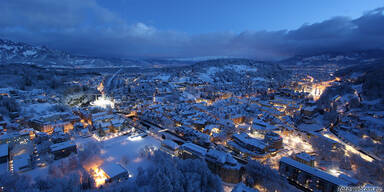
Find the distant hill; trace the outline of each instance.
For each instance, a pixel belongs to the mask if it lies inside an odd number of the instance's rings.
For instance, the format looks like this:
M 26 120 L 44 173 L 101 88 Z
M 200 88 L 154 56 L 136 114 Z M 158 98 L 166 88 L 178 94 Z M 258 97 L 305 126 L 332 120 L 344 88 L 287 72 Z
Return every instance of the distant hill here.
M 66 52 L 47 48 L 44 46 L 34 46 L 26 43 L 0 39 L 0 63 L 5 64 L 14 63 L 31 64 L 44 67 L 86 68 L 121 67 L 153 67 L 160 68 L 166 66 L 172 66 L 189 65 L 195 62 L 192 60 L 162 59 L 136 59 L 128 58 L 130 59 L 116 58 L 106 58 L 74 55 Z
M 326 52 L 318 54 L 312 55 L 298 55 L 282 61 L 280 63 L 288 65 L 308 66 L 330 64 L 330 63 L 345 66 L 361 64 L 369 64 L 375 62 L 384 58 L 384 50 L 364 50 L 360 51 L 356 51 L 344 53 L 342 52 Z

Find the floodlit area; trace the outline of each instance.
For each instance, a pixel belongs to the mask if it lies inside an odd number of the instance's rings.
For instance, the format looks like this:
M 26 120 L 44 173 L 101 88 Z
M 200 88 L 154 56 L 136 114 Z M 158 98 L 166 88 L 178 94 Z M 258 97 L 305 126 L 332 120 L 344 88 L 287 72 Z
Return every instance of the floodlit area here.
M 316 101 L 321 97 L 321 96 L 325 90 L 327 88 L 331 86 L 333 82 L 340 81 L 340 78 L 336 77 L 335 79 L 327 81 L 317 82 L 319 83 L 314 83 L 314 78 L 310 76 L 309 75 L 311 85 L 311 89 L 308 92 L 315 102 Z
M 115 103 L 114 102 L 114 101 L 110 99 L 103 95 L 102 96 L 97 98 L 95 101 L 91 102 L 91 105 L 94 106 L 100 107 L 103 108 L 108 108 L 106 107 L 114 108 Z
M 145 160 L 140 156 L 140 152 L 144 147 L 149 146 L 154 146 L 158 148 L 161 142 L 150 136 L 138 139 L 139 138 L 132 139 L 132 136 L 122 136 L 118 137 L 101 142 L 102 148 L 101 158 L 104 162 L 111 163 L 116 163 L 120 164 L 135 176 L 136 170 L 139 166 L 145 167 L 147 165 Z M 93 139 L 87 142 L 99 142 Z M 125 162 L 129 162 L 126 165 Z
M 292 134 L 285 135 L 283 136 L 283 140 L 284 148 L 288 150 L 289 151 L 289 155 L 302 152 L 311 153 L 313 152 L 313 149 L 311 144 L 304 139 L 303 138 L 303 137 L 297 134 L 292 133 Z
M 332 134 L 324 134 L 324 136 L 330 139 L 334 140 L 343 145 L 344 145 L 346 152 L 345 156 L 350 156 L 349 152 L 350 153 L 356 154 L 358 155 L 363 159 L 366 161 L 371 162 L 373 162 L 374 159 L 371 157 L 361 152 L 350 145 L 342 141 Z

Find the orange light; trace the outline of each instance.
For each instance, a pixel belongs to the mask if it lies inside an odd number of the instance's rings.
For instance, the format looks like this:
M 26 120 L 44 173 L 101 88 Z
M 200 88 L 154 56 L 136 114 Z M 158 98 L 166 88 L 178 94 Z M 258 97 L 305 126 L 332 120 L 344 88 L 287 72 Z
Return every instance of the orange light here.
M 107 177 L 104 171 L 101 169 L 97 167 L 93 168 L 93 174 L 92 176 L 95 182 L 96 187 L 98 187 L 105 184 L 105 182 L 107 178 Z

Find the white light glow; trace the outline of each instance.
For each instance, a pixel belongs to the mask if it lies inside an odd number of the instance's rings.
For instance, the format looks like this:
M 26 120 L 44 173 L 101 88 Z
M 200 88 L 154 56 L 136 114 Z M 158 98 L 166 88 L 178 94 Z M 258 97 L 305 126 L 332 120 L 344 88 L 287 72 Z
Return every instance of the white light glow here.
M 338 176 L 340 175 L 340 171 L 339 171 L 335 169 L 330 169 L 329 172 L 331 175 Z
M 103 96 L 96 99 L 95 101 L 91 102 L 91 105 L 100 107 L 105 108 L 109 107 L 114 108 L 114 102 L 111 100 L 110 100 L 103 95 Z
M 142 137 L 140 136 L 133 136 L 126 138 L 131 141 L 138 141 L 142 140 Z

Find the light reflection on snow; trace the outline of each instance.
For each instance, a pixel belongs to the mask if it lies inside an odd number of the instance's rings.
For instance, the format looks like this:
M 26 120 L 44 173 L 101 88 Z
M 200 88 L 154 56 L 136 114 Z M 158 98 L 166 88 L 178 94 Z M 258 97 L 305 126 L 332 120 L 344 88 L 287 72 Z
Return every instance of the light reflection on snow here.
M 103 95 L 102 96 L 96 99 L 95 101 L 91 102 L 92 107 L 93 106 L 97 106 L 102 108 L 106 108 L 109 107 L 114 108 L 114 102 Z

